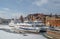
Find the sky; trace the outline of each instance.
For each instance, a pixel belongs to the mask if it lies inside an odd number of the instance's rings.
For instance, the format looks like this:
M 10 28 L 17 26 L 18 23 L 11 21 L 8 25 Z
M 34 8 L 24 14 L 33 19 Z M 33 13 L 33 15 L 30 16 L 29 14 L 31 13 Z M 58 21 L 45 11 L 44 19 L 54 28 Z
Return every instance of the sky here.
M 20 15 L 27 16 L 29 14 L 39 13 L 50 14 L 50 13 L 55 14 L 60 14 L 60 0 L 0 0 L 0 17 L 5 18 L 12 18 L 22 16 Z

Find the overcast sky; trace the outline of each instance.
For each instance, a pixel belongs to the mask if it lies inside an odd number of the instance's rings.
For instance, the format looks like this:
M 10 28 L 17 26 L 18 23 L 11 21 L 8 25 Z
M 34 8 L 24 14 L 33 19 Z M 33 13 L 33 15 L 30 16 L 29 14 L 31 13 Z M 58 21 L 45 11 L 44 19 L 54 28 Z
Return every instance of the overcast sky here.
M 19 16 L 18 17 L 21 15 L 26 16 L 31 13 L 42 13 L 47 14 L 51 13 L 56 14 L 54 13 L 60 14 L 60 0 L 0 0 L 0 17 L 5 18 L 11 18 Z

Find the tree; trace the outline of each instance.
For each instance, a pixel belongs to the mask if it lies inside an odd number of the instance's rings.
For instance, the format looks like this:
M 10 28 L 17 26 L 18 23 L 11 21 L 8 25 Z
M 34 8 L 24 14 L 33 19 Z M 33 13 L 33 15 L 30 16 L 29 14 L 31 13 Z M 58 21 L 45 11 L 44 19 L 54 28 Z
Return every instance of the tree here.
M 52 13 L 50 13 L 50 17 L 52 17 Z
M 20 17 L 21 22 L 23 23 L 24 21 L 22 14 Z
M 59 15 L 55 14 L 55 17 L 58 18 L 58 16 Z

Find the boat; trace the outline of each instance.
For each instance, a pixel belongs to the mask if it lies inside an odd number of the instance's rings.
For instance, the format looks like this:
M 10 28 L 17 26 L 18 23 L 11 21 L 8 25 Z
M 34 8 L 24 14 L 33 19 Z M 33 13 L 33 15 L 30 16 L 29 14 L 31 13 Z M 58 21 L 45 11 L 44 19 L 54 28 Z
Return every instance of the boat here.
M 11 26 L 14 27 L 15 30 L 13 31 L 24 32 L 32 32 L 39 33 L 41 29 L 41 27 L 40 26 L 45 24 L 41 23 L 41 21 L 32 21 L 34 22 L 30 21 L 25 21 L 22 23 L 23 22 L 18 23 L 14 23 L 13 20 L 9 23 L 10 28 Z
M 11 27 L 15 26 L 14 21 L 15 20 L 11 20 L 11 22 L 9 24 L 10 28 Z
M 28 32 L 39 32 L 40 27 L 39 29 L 39 27 L 35 27 L 34 25 L 26 23 L 16 23 L 18 24 L 14 27 L 18 30 Z

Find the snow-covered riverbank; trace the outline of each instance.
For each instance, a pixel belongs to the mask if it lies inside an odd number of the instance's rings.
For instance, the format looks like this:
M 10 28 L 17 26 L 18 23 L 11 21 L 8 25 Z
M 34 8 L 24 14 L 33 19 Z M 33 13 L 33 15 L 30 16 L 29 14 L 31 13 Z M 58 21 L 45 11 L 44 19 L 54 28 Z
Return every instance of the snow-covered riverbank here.
M 26 34 L 27 36 L 22 35 L 24 34 L 19 34 L 11 33 L 1 30 L 0 31 L 0 39 L 48 39 L 43 36 L 44 35 L 38 34 L 27 34 L 29 33 Z M 8 25 L 0 25 L 2 27 L 8 28 Z

